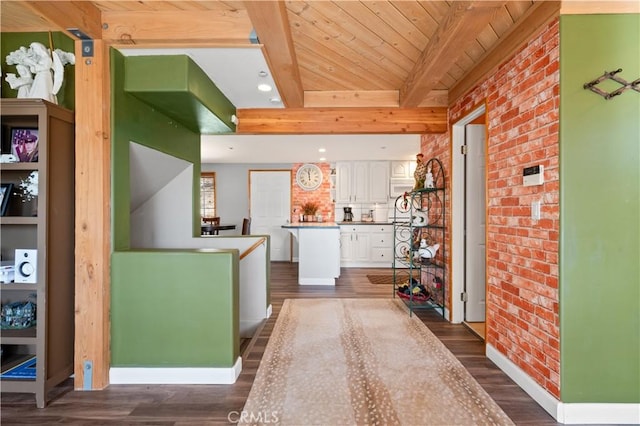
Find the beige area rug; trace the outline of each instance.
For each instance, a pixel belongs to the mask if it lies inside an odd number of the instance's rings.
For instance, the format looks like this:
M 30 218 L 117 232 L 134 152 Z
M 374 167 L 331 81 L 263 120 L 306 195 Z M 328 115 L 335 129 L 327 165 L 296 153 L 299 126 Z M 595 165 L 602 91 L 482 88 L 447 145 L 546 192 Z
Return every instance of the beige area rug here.
M 318 425 L 387 424 L 408 425 L 502 425 L 513 424 L 503 411 L 481 387 L 456 358 L 416 316 L 410 317 L 404 303 L 395 299 L 286 299 L 265 351 L 242 415 L 245 424 Z

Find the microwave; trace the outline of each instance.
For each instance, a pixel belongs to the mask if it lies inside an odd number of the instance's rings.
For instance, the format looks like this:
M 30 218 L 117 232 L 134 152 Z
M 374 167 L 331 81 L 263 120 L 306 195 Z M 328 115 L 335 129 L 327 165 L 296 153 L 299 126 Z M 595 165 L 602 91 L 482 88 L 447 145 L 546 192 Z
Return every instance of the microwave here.
M 406 192 L 412 191 L 415 183 L 414 179 L 408 178 L 390 178 L 389 198 L 394 199 Z

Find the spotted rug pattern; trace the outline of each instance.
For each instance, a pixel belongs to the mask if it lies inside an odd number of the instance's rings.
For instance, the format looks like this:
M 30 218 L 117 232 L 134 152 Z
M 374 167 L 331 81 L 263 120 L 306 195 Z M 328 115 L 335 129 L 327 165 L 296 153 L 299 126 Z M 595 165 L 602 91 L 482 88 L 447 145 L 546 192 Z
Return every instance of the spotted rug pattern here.
M 269 341 L 241 417 L 241 424 L 316 425 L 354 425 L 375 424 L 398 425 L 513 425 L 511 421 L 454 356 L 416 316 L 410 317 L 404 303 L 394 299 L 286 299 Z

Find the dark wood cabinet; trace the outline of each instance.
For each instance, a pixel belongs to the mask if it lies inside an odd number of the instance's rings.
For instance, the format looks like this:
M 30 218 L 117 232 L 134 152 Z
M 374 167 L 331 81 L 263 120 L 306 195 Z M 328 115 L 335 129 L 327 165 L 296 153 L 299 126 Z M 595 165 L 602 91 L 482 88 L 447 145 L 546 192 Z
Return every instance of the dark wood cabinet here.
M 6 329 L 6 323 L 0 332 L 2 348 L 2 374 L 20 364 L 35 357 L 35 378 L 0 378 L 1 392 L 22 392 L 35 393 L 37 407 L 45 407 L 49 390 L 73 374 L 74 358 L 74 287 L 75 165 L 75 135 L 74 112 L 39 99 L 1 99 L 2 154 L 11 154 L 12 135 L 16 136 L 16 129 L 37 129 L 37 161 L 0 164 L 0 178 L 9 198 L 0 223 L 2 235 L 0 253 L 3 265 L 15 264 L 16 250 L 29 250 L 34 254 L 32 277 L 23 282 L 0 283 L 2 306 L 15 302 L 30 301 L 36 304 L 36 322 L 31 327 Z M 37 197 L 22 196 L 21 184 L 37 174 Z

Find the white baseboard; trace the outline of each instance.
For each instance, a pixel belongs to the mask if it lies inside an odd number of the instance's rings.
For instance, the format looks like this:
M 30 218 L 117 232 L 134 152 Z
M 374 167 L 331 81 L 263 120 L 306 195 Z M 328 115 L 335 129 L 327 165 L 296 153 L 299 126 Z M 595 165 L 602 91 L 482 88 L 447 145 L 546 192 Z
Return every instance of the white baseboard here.
M 560 402 L 558 408 L 558 422 L 568 424 L 640 424 L 640 404 L 628 403 L 564 403 Z
M 239 356 L 236 362 L 231 368 L 194 368 L 190 367 L 178 368 L 128 367 L 111 367 L 109 373 L 109 378 L 110 384 L 231 384 L 235 383 L 242 369 L 242 360 Z
M 241 338 L 252 338 L 257 329 L 262 325 L 265 320 L 271 317 L 272 313 L 272 305 L 269 305 L 266 309 L 264 313 L 265 316 L 263 317 L 252 319 L 245 319 L 239 321 L 239 334 Z
M 316 285 L 335 286 L 335 278 L 307 278 L 299 277 L 298 284 L 301 285 Z
M 542 407 L 546 411 L 557 420 L 557 409 L 559 402 L 556 398 L 549 393 L 537 383 L 514 363 L 496 349 L 491 344 L 486 344 L 486 356 L 504 372 Z
M 513 380 L 559 423 L 568 424 L 640 424 L 640 404 L 634 403 L 565 403 L 561 402 L 543 388 L 514 363 L 492 346 L 487 343 L 486 348 L 486 356 Z

